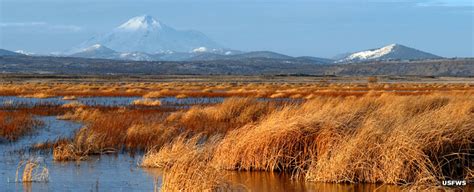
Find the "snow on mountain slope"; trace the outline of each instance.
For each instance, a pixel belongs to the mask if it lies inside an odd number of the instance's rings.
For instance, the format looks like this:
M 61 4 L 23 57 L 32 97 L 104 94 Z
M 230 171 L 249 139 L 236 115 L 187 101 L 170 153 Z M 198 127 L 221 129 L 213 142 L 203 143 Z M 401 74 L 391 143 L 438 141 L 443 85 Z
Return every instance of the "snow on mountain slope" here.
M 174 52 L 191 52 L 197 48 L 204 47 L 209 50 L 222 48 L 221 46 L 200 32 L 191 30 L 177 30 L 160 22 L 152 17 L 147 15 L 135 17 L 130 19 L 113 30 L 109 33 L 92 38 L 81 44 L 76 50 L 80 50 L 95 44 L 100 44 L 120 52 L 135 52 L 158 53 L 173 51 Z
M 141 30 L 156 29 L 161 28 L 161 23 L 160 23 L 156 20 L 150 16 L 146 15 L 142 16 L 140 16 L 132 18 L 118 27 L 117 28 L 117 29 L 122 30 L 127 30 L 132 31 Z
M 149 54 L 141 52 L 118 52 L 107 47 L 99 44 L 96 44 L 89 47 L 83 49 L 79 52 L 71 55 L 69 56 L 76 57 L 90 58 L 111 59 L 125 60 L 144 61 L 149 61 L 153 60 L 153 56 Z
M 357 52 L 350 54 L 336 61 L 338 63 L 361 62 L 367 61 L 382 60 L 407 60 L 430 59 L 438 59 L 443 57 L 438 56 L 405 46 L 398 44 L 391 44 L 384 47 L 380 48 Z
M 100 44 L 95 44 L 93 45 L 85 48 L 81 50 L 81 51 L 71 55 L 73 57 L 78 57 L 93 58 L 112 59 L 116 58 L 118 52 L 115 51 L 107 47 Z
M 18 53 L 23 55 L 32 56 L 36 54 L 31 52 L 30 52 L 23 50 L 18 50 L 13 52 Z
M 4 49 L 0 49 L 0 56 L 15 56 L 24 55 L 20 53 L 18 53 Z

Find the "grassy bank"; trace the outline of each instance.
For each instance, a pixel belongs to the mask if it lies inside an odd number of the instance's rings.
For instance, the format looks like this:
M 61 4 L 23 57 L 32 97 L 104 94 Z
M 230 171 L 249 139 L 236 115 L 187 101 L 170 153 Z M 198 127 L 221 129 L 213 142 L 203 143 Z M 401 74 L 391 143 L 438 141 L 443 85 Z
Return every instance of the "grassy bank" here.
M 203 138 L 202 143 L 196 146 L 202 150 L 213 149 L 208 154 L 207 166 L 222 170 L 257 171 L 282 171 L 291 173 L 294 177 L 303 178 L 308 181 L 326 182 L 377 183 L 433 187 L 438 186 L 442 180 L 471 180 L 474 168 L 472 162 L 474 151 L 474 101 L 472 95 L 464 95 L 398 96 L 385 94 L 381 96 L 348 97 L 344 98 L 317 97 L 302 104 L 292 104 L 273 109 L 271 113 L 258 120 L 221 133 L 222 137 L 218 142 L 213 140 L 210 147 Z M 181 158 L 186 148 L 170 146 L 176 151 L 170 153 L 170 147 L 164 147 L 157 151 L 151 151 L 144 157 L 143 166 L 152 166 L 161 165 L 160 161 L 173 159 L 173 156 Z M 170 172 L 179 171 L 186 175 L 186 170 L 177 170 L 170 168 Z M 154 165 L 153 160 L 159 162 Z M 162 154 L 167 154 L 165 159 Z

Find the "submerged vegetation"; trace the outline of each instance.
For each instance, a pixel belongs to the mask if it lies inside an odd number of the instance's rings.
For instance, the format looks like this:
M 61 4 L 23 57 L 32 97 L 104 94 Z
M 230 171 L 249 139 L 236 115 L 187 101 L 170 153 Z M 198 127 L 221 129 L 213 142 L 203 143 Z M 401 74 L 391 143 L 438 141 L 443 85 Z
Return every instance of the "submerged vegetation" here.
M 20 161 L 17 168 L 15 182 L 21 182 L 25 183 L 32 182 L 48 182 L 49 180 L 49 171 L 45 164 L 43 163 L 41 158 L 34 158 L 24 161 Z M 21 173 L 21 179 L 19 176 Z
M 174 191 L 209 190 L 224 190 L 240 188 L 228 180 L 228 171 L 255 171 L 284 172 L 296 179 L 313 182 L 356 183 L 377 183 L 403 185 L 414 187 L 440 187 L 443 180 L 463 180 L 472 181 L 474 173 L 473 161 L 474 147 L 474 93 L 472 84 L 411 83 L 383 83 L 369 79 L 363 83 L 196 83 L 131 83 L 104 85 L 81 83 L 70 85 L 66 83 L 50 84 L 30 84 L 10 85 L 0 88 L 3 95 L 27 95 L 39 91 L 69 100 L 84 96 L 139 96 L 127 106 L 110 107 L 100 106 L 88 106 L 76 101 L 52 107 L 60 108 L 58 118 L 81 122 L 85 125 L 70 138 L 63 138 L 43 146 L 52 149 L 54 161 L 86 160 L 88 156 L 124 152 L 145 152 L 140 166 L 164 169 L 162 190 Z M 19 110 L 8 111 L 0 111 L 1 136 L 10 139 L 27 133 L 34 121 L 30 115 Z M 203 97 L 225 97 L 222 103 L 194 103 L 188 106 L 173 106 L 163 101 L 164 97 L 186 98 Z

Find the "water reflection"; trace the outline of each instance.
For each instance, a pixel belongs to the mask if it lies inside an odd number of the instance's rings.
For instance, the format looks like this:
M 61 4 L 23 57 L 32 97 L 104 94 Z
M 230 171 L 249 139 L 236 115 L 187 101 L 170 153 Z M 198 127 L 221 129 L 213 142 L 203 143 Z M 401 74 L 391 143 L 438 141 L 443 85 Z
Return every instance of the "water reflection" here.
M 302 180 L 291 179 L 289 175 L 280 173 L 266 172 L 241 172 L 229 171 L 229 177 L 232 183 L 244 186 L 247 190 L 252 191 L 269 191 L 276 192 L 299 191 L 322 191 L 329 192 L 352 191 L 401 191 L 401 188 L 399 186 L 391 185 L 369 184 L 341 184 L 327 183 L 305 182 Z

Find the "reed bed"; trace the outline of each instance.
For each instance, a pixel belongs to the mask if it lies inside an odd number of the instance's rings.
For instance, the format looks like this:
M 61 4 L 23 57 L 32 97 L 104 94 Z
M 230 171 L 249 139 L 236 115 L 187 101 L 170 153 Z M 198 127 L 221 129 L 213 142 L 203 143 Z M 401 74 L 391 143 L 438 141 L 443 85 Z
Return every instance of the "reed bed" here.
M 79 108 L 72 114 L 67 114 L 62 117 L 64 119 L 70 119 L 84 121 L 86 125 L 77 132 L 70 144 L 76 151 L 85 152 L 88 154 L 99 154 L 117 152 L 126 147 L 133 149 L 142 149 L 150 145 L 154 145 L 158 144 L 158 139 L 164 135 L 166 131 L 171 131 L 171 129 L 163 129 L 158 126 L 153 126 L 148 122 L 160 122 L 163 118 L 163 114 L 159 113 L 148 113 L 144 111 L 127 109 L 107 111 L 101 111 L 97 109 L 87 109 Z M 150 129 L 144 129 L 143 126 L 145 126 Z
M 33 132 L 35 128 L 40 126 L 44 123 L 34 118 L 32 114 L 26 111 L 20 110 L 21 111 L 13 110 L 14 111 L 8 110 L 0 110 L 0 138 L 10 141 L 15 141 L 21 137 L 28 134 Z
M 188 137 L 180 138 L 162 147 L 150 150 L 144 157 L 141 165 L 151 167 L 171 167 L 181 165 L 178 169 L 166 169 L 165 174 L 174 175 L 173 178 L 189 173 L 188 167 L 192 167 L 187 161 L 181 162 L 177 160 L 188 151 L 211 149 L 206 155 L 206 166 L 217 170 L 264 171 L 288 172 L 294 176 L 308 181 L 346 183 L 379 183 L 414 186 L 418 189 L 436 188 L 441 186 L 441 181 L 452 179 L 468 179 L 472 177 L 472 154 L 474 154 L 474 98 L 472 94 L 441 94 L 410 96 L 403 96 L 386 93 L 382 94 L 368 94 L 362 97 L 317 97 L 302 103 L 293 103 L 274 108 L 257 120 L 241 124 L 237 123 L 235 128 L 219 131 L 207 132 L 202 129 L 193 129 L 210 137 L 216 136 L 217 140 L 207 143 L 206 139 L 196 146 L 196 141 Z M 205 113 L 211 107 L 190 109 L 193 114 Z M 179 188 L 187 183 L 165 182 L 165 185 L 171 185 Z M 182 177 L 179 181 L 192 183 L 196 180 Z M 186 125 L 184 115 L 177 115 L 180 122 Z M 208 122 L 207 118 L 198 118 Z M 171 114 L 169 118 L 177 114 Z M 238 119 L 239 115 L 233 115 Z M 207 115 L 197 115 L 202 117 Z
M 243 126 L 243 125 L 257 121 L 277 108 L 276 103 L 272 102 L 259 101 L 253 98 L 230 98 L 223 101 L 222 103 L 211 106 L 205 106 L 203 107 L 199 106 L 191 107 L 189 110 L 173 113 L 168 116 L 166 120 L 166 124 L 181 128 L 184 128 L 185 131 L 191 132 L 196 134 L 201 133 L 212 134 L 225 133 L 230 130 Z
M 104 96 L 122 96 L 126 97 L 135 96 L 140 96 L 146 98 L 151 98 L 174 97 L 178 98 L 197 97 L 237 97 L 284 98 L 294 97 L 303 98 L 313 94 L 322 95 L 335 94 L 362 96 L 361 92 L 375 91 L 390 92 L 395 92 L 401 94 L 425 94 L 450 91 L 471 91 L 474 86 L 472 83 L 452 83 L 448 84 L 444 83 L 391 83 L 381 82 L 371 77 L 365 82 L 349 83 L 351 82 L 330 82 L 330 81 L 295 83 L 264 82 L 254 83 L 234 83 L 224 82 L 220 83 L 212 82 L 175 82 L 163 83 L 155 82 L 141 83 L 129 82 L 125 83 L 111 82 L 30 82 L 25 83 L 17 82 L 10 84 L 0 84 L 0 95 L 21 96 L 37 98 L 45 98 L 57 96 L 61 96 L 65 99 L 75 99 L 75 97 Z
M 77 154 L 88 155 L 118 152 L 124 149 L 132 151 L 137 150 L 145 150 L 154 147 L 159 147 L 170 142 L 179 135 L 186 135 L 190 137 L 198 134 L 213 135 L 219 133 L 223 133 L 251 122 L 257 121 L 275 108 L 276 106 L 267 102 L 261 102 L 251 98 L 231 98 L 220 104 L 205 107 L 199 106 L 194 106 L 187 110 L 172 112 L 162 112 L 154 110 L 132 109 L 123 108 L 116 110 L 105 110 L 90 108 L 77 108 L 72 112 L 67 113 L 57 118 L 85 122 L 85 127 L 81 128 L 68 143 L 60 146 L 56 146 L 54 151 L 58 154 L 58 160 L 75 160 Z M 68 154 L 72 155 L 69 159 Z
M 435 96 L 415 96 L 405 97 L 389 95 L 384 95 L 374 98 L 370 97 L 346 99 L 336 98 L 319 98 L 309 101 L 298 107 L 289 106 L 270 115 L 258 124 L 246 126 L 228 133 L 216 150 L 213 163 L 225 169 L 244 170 L 288 171 L 297 176 L 304 176 L 308 181 L 331 182 L 357 182 L 399 184 L 414 184 L 422 182 L 428 185 L 439 185 L 440 181 L 447 179 L 459 179 L 468 174 L 472 159 L 474 139 L 474 101 L 472 95 L 455 97 Z

